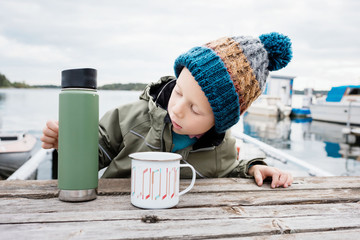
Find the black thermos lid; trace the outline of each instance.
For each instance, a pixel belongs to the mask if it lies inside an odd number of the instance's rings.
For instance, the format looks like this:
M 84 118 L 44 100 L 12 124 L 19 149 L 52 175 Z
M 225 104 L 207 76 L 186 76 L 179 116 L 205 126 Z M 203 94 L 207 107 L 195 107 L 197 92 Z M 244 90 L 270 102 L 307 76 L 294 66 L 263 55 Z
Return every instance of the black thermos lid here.
M 96 89 L 97 87 L 97 71 L 96 69 L 88 68 L 83 68 L 79 69 L 75 69 L 63 70 L 62 73 L 61 87 L 64 88 L 85 88 Z

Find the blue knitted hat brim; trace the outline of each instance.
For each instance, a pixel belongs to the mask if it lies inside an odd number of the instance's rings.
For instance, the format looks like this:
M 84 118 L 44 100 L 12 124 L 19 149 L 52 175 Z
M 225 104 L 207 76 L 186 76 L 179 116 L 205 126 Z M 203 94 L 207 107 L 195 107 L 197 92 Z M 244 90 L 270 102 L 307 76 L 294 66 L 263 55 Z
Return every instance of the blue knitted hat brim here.
M 239 97 L 225 65 L 221 58 L 211 49 L 204 47 L 195 47 L 178 57 L 175 61 L 174 70 L 177 78 L 180 74 L 181 70 L 185 67 L 189 70 L 207 97 L 214 114 L 215 120 L 215 130 L 220 133 L 224 132 L 239 121 L 240 115 Z

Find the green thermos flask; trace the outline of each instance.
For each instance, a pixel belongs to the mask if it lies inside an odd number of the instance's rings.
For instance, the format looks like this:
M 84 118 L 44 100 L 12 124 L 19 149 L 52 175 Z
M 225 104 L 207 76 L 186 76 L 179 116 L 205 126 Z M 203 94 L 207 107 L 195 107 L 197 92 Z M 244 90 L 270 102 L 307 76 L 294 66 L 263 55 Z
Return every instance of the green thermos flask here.
M 82 69 L 71 69 L 62 71 L 62 78 L 61 83 L 62 89 L 59 98 L 59 130 L 58 149 L 59 153 L 58 158 L 58 177 L 59 199 L 63 201 L 77 202 L 80 201 L 87 201 L 95 199 L 97 194 L 98 180 L 98 133 L 99 111 L 99 100 L 97 92 L 97 70 L 89 68 Z

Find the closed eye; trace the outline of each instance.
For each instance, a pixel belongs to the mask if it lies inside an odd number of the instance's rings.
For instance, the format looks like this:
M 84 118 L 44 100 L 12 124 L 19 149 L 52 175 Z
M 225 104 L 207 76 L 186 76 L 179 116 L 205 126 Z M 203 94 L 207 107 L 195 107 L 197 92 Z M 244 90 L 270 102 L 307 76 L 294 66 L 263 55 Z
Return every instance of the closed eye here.
M 182 93 L 176 88 L 174 88 L 175 93 L 181 96 L 182 96 Z
M 195 105 L 191 105 L 191 111 L 197 115 L 201 115 L 200 114 L 196 108 L 196 107 L 193 106 Z

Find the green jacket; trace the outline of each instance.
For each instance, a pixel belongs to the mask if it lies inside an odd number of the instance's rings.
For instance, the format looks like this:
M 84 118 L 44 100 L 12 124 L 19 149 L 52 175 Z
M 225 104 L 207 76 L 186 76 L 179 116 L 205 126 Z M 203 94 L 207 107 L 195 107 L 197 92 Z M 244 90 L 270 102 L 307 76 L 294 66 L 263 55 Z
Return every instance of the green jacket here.
M 102 177 L 109 178 L 117 178 L 130 177 L 131 173 L 131 161 L 128 155 L 135 152 L 154 151 L 170 152 L 173 147 L 172 140 L 172 125 L 166 109 L 169 98 L 176 81 L 175 77 L 163 77 L 156 83 L 149 84 L 141 95 L 139 100 L 133 103 L 121 106 L 115 109 L 108 111 L 101 119 L 99 125 L 99 168 L 108 167 Z M 248 177 L 247 172 L 249 165 L 255 162 L 264 164 L 261 160 L 255 159 L 244 161 L 237 160 L 236 141 L 232 138 L 229 129 L 226 133 L 220 134 L 216 133 L 214 129 L 210 129 L 193 145 L 176 152 L 183 156 L 183 162 L 191 164 L 196 169 L 197 177 L 225 177 L 229 176 L 236 177 Z M 191 177 L 191 172 L 189 168 L 185 168 L 181 170 L 181 178 L 187 178 Z

